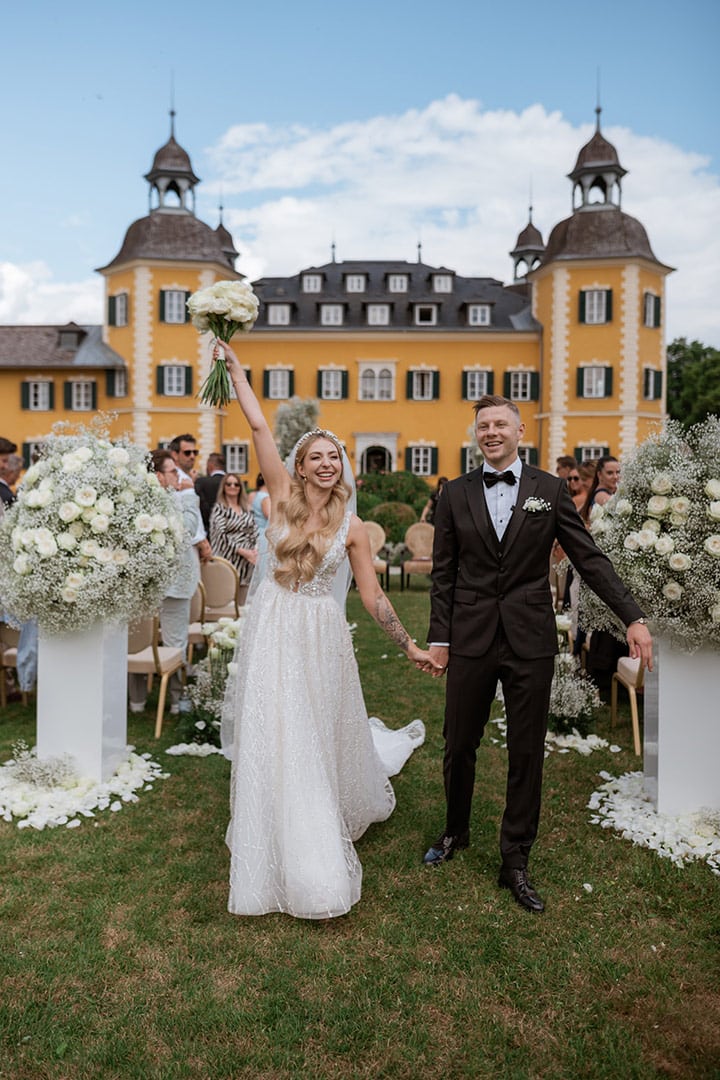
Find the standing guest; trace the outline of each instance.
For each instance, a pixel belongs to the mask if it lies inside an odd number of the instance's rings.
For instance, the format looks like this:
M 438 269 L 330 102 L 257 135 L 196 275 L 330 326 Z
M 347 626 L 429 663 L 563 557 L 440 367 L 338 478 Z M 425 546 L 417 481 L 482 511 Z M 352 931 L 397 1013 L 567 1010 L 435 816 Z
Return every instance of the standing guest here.
M 582 510 L 595 476 L 596 471 L 594 463 L 590 462 L 584 462 L 576 467 L 568 476 L 568 485 L 572 500 L 579 512 Z
M 239 578 L 238 603 L 244 605 L 257 555 L 258 532 L 253 513 L 249 508 L 247 496 L 241 477 L 235 473 L 230 473 L 222 477 L 216 500 L 210 519 L 210 541 L 214 554 L 230 561 L 238 571 Z
M 581 511 L 581 515 L 587 523 L 593 505 L 602 506 L 616 493 L 620 477 L 620 465 L 617 458 L 610 455 L 604 455 L 595 462 L 595 474 Z
M 444 775 L 447 809 L 445 830 L 425 854 L 426 865 L 439 866 L 468 844 L 477 751 L 500 680 L 505 700 L 507 723 L 508 773 L 506 803 L 500 834 L 501 867 L 498 885 L 509 889 L 515 900 L 529 912 L 543 912 L 545 904 L 528 879 L 527 863 L 538 828 L 549 699 L 558 642 L 548 569 L 552 546 L 557 539 L 587 583 L 626 625 L 631 655 L 652 666 L 652 642 L 643 613 L 585 527 L 571 502 L 565 481 L 520 461 L 517 450 L 525 429 L 516 404 L 505 397 L 485 395 L 475 405 L 476 435 L 484 460 L 482 467 L 446 484 L 436 512 L 431 595 L 430 657 L 448 676 L 446 700 Z
M 440 496 L 443 486 L 449 479 L 443 476 L 438 478 L 436 488 L 429 498 L 421 514 L 420 520 L 433 525 L 438 500 Z
M 10 440 L 0 436 L 0 499 L 5 507 L 9 507 L 13 503 L 15 497 L 5 477 L 5 472 L 10 456 L 15 454 L 18 446 Z
M 207 457 L 206 468 L 206 475 L 198 477 L 195 481 L 195 489 L 200 501 L 200 509 L 206 533 L 210 533 L 210 517 L 217 495 L 220 484 L 225 474 L 226 464 L 224 455 L 217 453 L 212 453 Z
M 6 507 L 9 507 L 15 502 L 16 496 L 13 489 L 23 469 L 23 462 L 21 457 L 16 454 L 12 453 L 5 458 L 4 466 L 0 464 L 0 499 Z
M 259 540 L 263 540 L 265 532 L 270 516 L 271 505 L 270 500 L 270 496 L 262 473 L 258 473 L 255 482 L 255 490 L 249 498 L 249 504 L 253 514 L 258 532 Z
M 190 433 L 174 437 L 169 444 L 168 449 L 178 473 L 178 490 L 194 489 L 194 483 L 197 478 L 196 461 L 199 452 L 196 446 L 196 438 Z M 204 561 L 212 558 L 212 549 L 207 537 L 207 532 L 200 515 L 198 528 L 192 542 L 197 546 L 199 557 Z
M 556 459 L 556 475 L 562 479 L 567 479 L 570 473 L 571 472 L 576 469 L 577 465 L 576 459 L 572 456 L 568 455 L 562 455 Z

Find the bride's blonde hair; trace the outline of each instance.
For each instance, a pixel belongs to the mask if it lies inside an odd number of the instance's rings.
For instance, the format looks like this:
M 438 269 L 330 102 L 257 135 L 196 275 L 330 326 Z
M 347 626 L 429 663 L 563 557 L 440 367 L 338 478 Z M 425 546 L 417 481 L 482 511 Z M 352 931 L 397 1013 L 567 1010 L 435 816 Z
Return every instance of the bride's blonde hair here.
M 295 470 L 291 480 L 289 499 L 278 504 L 279 516 L 286 526 L 285 534 L 279 540 L 276 546 L 277 567 L 273 574 L 278 583 L 288 588 L 311 581 L 328 549 L 330 542 L 342 523 L 351 490 L 341 475 L 332 489 L 327 503 L 320 511 L 323 521 L 321 529 L 306 535 L 302 530 L 312 512 L 306 497 L 304 484 L 298 473 L 298 468 L 302 463 L 311 447 L 321 438 L 332 443 L 338 451 L 342 465 L 342 447 L 332 434 L 323 430 L 315 430 L 303 436 L 296 448 Z

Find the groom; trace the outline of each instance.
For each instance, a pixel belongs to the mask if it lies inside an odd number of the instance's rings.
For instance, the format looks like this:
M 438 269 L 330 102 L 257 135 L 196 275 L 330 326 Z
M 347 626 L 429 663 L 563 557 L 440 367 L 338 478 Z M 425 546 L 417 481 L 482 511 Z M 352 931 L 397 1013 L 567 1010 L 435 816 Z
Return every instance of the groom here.
M 630 655 L 652 667 L 652 641 L 642 612 L 588 532 L 570 499 L 565 481 L 521 462 L 516 451 L 525 430 L 516 404 L 504 397 L 486 395 L 475 404 L 476 437 L 484 459 L 483 466 L 445 485 L 436 509 L 431 596 L 430 654 L 439 671 L 447 670 L 444 772 L 447 812 L 445 831 L 424 856 L 426 865 L 437 866 L 451 859 L 456 851 L 468 846 L 476 754 L 500 679 L 507 715 L 508 773 L 505 810 L 501 827 L 500 846 L 502 861 L 498 885 L 509 889 L 517 902 L 530 912 L 542 912 L 545 904 L 528 880 L 527 863 L 539 822 L 545 732 L 558 638 L 549 580 L 550 553 L 556 538 L 581 576 L 626 625 Z

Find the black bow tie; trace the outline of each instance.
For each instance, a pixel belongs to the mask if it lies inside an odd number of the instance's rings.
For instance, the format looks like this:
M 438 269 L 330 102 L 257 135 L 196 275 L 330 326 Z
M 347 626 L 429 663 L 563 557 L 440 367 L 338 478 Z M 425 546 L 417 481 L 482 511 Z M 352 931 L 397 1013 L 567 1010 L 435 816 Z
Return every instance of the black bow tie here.
M 487 487 L 492 487 L 499 482 L 503 482 L 511 486 L 516 485 L 516 477 L 512 470 L 509 469 L 501 473 L 483 471 L 483 478 L 484 482 Z

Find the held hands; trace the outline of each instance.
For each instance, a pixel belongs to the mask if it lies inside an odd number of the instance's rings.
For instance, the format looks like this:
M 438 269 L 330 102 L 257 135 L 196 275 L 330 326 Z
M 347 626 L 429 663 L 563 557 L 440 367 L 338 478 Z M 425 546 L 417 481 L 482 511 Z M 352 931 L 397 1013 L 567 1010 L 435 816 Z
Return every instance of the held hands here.
M 649 671 L 653 671 L 653 645 L 651 635 L 645 624 L 635 622 L 628 626 L 626 637 L 632 659 L 640 659 L 641 667 L 647 667 Z
M 445 665 L 433 658 L 433 650 L 438 647 L 431 647 L 429 651 L 423 650 L 411 642 L 408 648 L 408 658 L 418 669 L 428 673 L 436 678 L 442 676 L 445 670 Z

